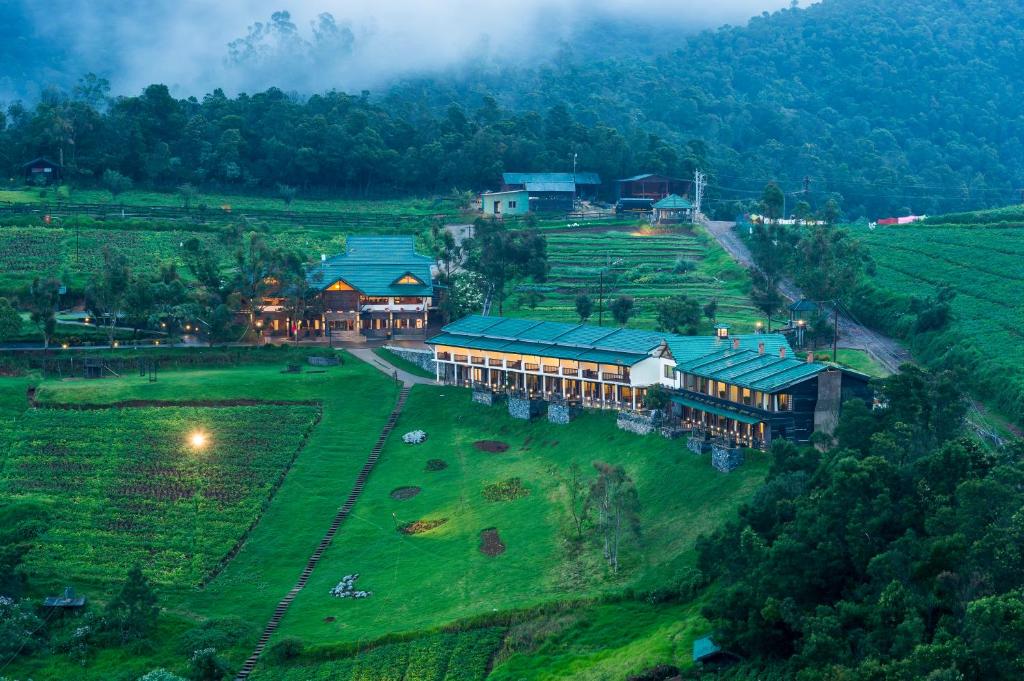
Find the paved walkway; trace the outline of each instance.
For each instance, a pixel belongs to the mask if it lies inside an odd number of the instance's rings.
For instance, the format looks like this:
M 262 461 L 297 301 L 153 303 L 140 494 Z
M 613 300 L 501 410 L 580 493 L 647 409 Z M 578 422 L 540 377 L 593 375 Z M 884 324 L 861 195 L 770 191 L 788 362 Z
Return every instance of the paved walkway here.
M 294 587 L 282 598 L 265 627 L 252 653 L 242 666 L 235 678 L 236 681 L 246 681 L 297 594 L 305 587 L 313 571 L 362 492 L 368 477 L 379 458 L 381 452 L 401 413 L 411 388 L 405 386 L 402 391 L 367 460 L 357 477 L 355 483 L 344 504 L 337 512 L 323 538 L 309 558 Z
M 891 372 L 896 373 L 901 365 L 912 360 L 910 353 L 896 340 L 868 328 L 841 311 L 839 318 L 839 347 L 864 350 Z M 734 230 L 735 222 L 711 221 L 704 223 L 709 232 L 728 253 L 738 262 L 748 268 L 756 268 L 752 255 L 746 245 Z M 779 292 L 792 302 L 804 297 L 802 291 L 791 281 L 784 279 L 778 283 Z
M 420 385 L 435 385 L 435 380 L 415 375 L 397 367 L 376 355 L 372 349 L 365 347 L 349 347 L 345 349 L 352 355 L 376 368 L 387 375 L 392 377 L 396 374 L 405 386 Z

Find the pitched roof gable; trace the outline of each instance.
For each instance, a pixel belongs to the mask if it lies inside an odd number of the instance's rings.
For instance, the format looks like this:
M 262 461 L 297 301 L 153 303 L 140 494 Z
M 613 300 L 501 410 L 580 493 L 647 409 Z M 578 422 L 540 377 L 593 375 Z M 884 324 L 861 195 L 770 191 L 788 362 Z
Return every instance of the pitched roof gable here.
M 431 296 L 433 292 L 431 272 L 432 258 L 418 254 L 415 249 L 415 242 L 413 236 L 349 236 L 346 243 L 346 252 L 327 259 L 318 265 L 314 265 L 307 270 L 307 280 L 311 287 L 324 290 L 340 279 L 367 296 Z M 399 279 L 408 274 L 414 276 L 421 284 L 398 284 Z

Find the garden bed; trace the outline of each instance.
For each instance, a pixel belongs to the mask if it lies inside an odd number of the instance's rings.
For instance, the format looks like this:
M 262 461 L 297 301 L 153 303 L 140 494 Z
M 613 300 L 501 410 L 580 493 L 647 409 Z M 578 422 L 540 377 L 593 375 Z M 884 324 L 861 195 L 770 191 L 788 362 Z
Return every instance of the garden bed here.
M 447 462 L 441 459 L 431 459 L 426 462 L 425 470 L 429 472 L 434 472 L 446 469 L 448 466 Z
M 474 442 L 474 446 L 477 450 L 492 453 L 501 453 L 505 452 L 509 449 L 509 445 L 504 442 L 493 440 L 482 440 Z
M 504 553 L 507 547 L 502 541 L 497 528 L 487 528 L 480 532 L 480 543 L 479 548 L 480 552 L 491 557 L 495 557 Z
M 421 492 L 421 488 L 417 486 L 406 486 L 402 487 L 399 487 L 393 490 L 390 494 L 390 498 L 397 500 L 405 500 L 410 499 L 416 496 Z
M 513 477 L 499 482 L 486 485 L 483 490 L 483 495 L 485 499 L 493 502 L 510 501 L 529 495 L 529 490 L 523 484 L 521 479 L 517 477 Z
M 403 524 L 398 527 L 398 531 L 407 535 L 413 535 L 425 533 L 441 526 L 448 522 L 448 518 L 440 518 L 436 519 L 411 521 Z

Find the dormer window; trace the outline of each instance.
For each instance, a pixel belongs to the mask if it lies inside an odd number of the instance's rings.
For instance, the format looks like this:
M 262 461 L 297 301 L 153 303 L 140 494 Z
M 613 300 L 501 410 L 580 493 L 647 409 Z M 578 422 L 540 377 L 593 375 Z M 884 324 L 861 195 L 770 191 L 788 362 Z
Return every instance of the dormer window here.
M 410 273 L 407 273 L 394 282 L 397 285 L 409 285 L 422 286 L 424 285 L 422 281 Z
M 715 333 L 718 339 L 728 339 L 729 337 L 730 326 L 727 324 L 719 324 L 715 326 Z

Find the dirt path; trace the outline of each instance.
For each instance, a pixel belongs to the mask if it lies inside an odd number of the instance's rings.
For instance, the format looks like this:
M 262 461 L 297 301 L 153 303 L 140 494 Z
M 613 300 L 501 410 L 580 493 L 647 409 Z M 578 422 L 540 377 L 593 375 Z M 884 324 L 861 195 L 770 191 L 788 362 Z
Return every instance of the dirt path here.
M 863 325 L 842 311 L 839 316 L 839 347 L 864 350 L 889 371 L 895 373 L 903 363 L 912 361 L 911 354 L 894 339 L 879 333 Z M 735 222 L 709 221 L 704 224 L 709 232 L 728 253 L 738 262 L 748 268 L 756 267 L 752 255 L 746 245 L 734 230 Z M 791 301 L 799 300 L 803 295 L 801 290 L 790 280 L 781 280 L 778 286 L 780 293 Z

